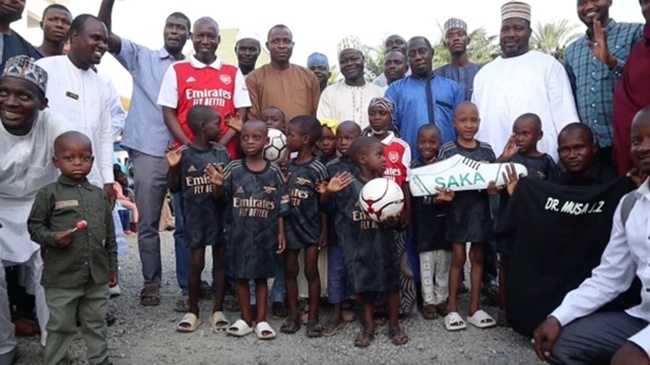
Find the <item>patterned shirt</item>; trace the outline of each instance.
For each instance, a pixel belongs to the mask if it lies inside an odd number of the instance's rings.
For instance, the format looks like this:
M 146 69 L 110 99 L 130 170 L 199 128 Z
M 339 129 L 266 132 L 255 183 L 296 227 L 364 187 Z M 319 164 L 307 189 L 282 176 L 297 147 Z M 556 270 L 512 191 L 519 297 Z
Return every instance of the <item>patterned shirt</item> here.
M 633 44 L 641 38 L 643 25 L 634 23 L 618 23 L 611 19 L 605 28 L 608 48 L 617 61 L 616 67 L 612 70 L 593 55 L 587 43 L 588 36 L 581 37 L 567 47 L 564 57 L 564 65 L 570 80 L 580 121 L 593 129 L 597 140 L 601 147 L 610 147 L 612 143 L 612 105 L 613 93 Z
M 470 63 L 462 67 L 450 64 L 445 65 L 435 70 L 434 71 L 434 75 L 450 79 L 458 83 L 465 100 L 470 102 L 473 91 L 474 78 L 482 66 L 474 63 Z
M 315 157 L 306 163 L 298 163 L 294 160 L 289 161 L 286 167 L 290 174 L 286 186 L 289 197 L 289 209 L 290 213 L 285 220 L 285 230 L 287 242 L 287 247 L 294 249 L 304 248 L 319 242 L 322 228 L 321 213 L 319 202 L 319 195 L 316 191 L 316 186 L 319 180 L 325 180 L 327 175 L 324 165 Z

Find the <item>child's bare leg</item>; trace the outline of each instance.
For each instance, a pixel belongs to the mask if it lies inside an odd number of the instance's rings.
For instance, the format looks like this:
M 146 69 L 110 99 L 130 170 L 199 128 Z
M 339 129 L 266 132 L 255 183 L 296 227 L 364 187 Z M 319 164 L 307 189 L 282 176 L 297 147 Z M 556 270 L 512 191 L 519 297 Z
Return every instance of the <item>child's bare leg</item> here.
M 223 258 L 225 249 L 225 244 L 219 244 L 212 247 L 213 265 L 216 265 L 214 280 L 216 284 L 216 292 L 214 304 L 212 313 L 213 312 L 223 311 L 223 304 L 225 296 L 226 286 L 226 278 Z
M 299 264 L 298 260 L 299 250 L 286 249 L 284 254 L 285 270 L 285 278 L 286 298 L 289 309 L 289 317 L 297 320 L 299 315 L 298 308 L 298 291 L 297 278 L 299 271 Z
M 201 288 L 201 275 L 204 268 L 205 254 L 205 247 L 200 248 L 195 248 L 191 250 L 191 260 L 190 271 L 188 279 L 188 291 L 189 296 L 188 300 L 189 304 L 189 312 L 195 314 L 198 318 L 199 312 L 199 307 L 198 305 Z
M 386 299 L 387 303 L 388 315 L 389 328 L 395 328 L 399 326 L 399 312 L 400 300 L 399 291 L 392 291 L 386 293 Z
M 267 281 L 266 277 L 261 279 L 255 279 L 255 284 L 256 306 L 256 314 L 255 318 L 257 323 L 264 322 L 266 321 L 266 311 L 267 307 L 268 291 Z
M 240 307 L 241 315 L 241 319 L 245 321 L 248 325 L 252 327 L 252 317 L 250 300 L 249 283 L 248 279 L 236 279 L 236 289 L 237 299 L 239 303 Z
M 469 253 L 470 257 L 471 268 L 470 275 L 471 281 L 470 304 L 469 315 L 472 316 L 479 309 L 480 299 L 480 294 L 483 271 L 483 263 L 485 242 L 472 242 Z
M 369 333 L 374 333 L 374 325 L 375 327 L 373 315 L 374 311 L 374 300 L 364 300 L 362 304 L 362 323 L 364 330 Z
M 458 312 L 457 303 L 457 295 L 462 271 L 466 260 L 465 243 L 455 243 L 452 245 L 451 262 L 449 276 L 449 293 L 448 312 Z
M 312 245 L 306 249 L 304 254 L 305 264 L 305 277 L 308 283 L 308 290 L 309 294 L 308 298 L 309 308 L 308 318 L 310 323 L 318 322 L 319 318 L 319 303 L 321 291 L 320 278 L 318 267 L 318 261 L 319 253 L 318 246 Z

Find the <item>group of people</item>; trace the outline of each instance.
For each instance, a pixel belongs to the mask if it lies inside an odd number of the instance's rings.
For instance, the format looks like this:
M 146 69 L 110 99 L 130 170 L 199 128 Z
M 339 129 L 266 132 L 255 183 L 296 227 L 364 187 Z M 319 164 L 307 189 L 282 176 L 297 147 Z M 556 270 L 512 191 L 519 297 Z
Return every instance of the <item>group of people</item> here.
M 615 363 L 650 364 L 646 239 L 650 159 L 650 0 L 639 0 L 647 25 L 614 22 L 609 16 L 610 0 L 577 0 L 577 14 L 588 31 L 566 49 L 563 63 L 530 48 L 532 11 L 527 3 L 512 0 L 501 6 L 500 56 L 484 66 L 468 62 L 468 24 L 455 17 L 444 23 L 445 43 L 451 54 L 450 64 L 433 70 L 433 47 L 426 37 L 389 36 L 385 42 L 384 74 L 367 83 L 360 39 L 350 35 L 338 43 L 338 61 L 343 79 L 328 86 L 330 63 L 323 53 L 310 54 L 305 68 L 291 63 L 294 36 L 285 24 L 270 28 L 265 42 L 272 62 L 256 68 L 262 40 L 254 33 L 239 32 L 235 48 L 239 65 L 226 64 L 215 54 L 220 42 L 218 22 L 207 16 L 192 22 L 182 12 L 171 13 L 164 22 L 164 47 L 153 50 L 112 33 L 113 0 L 102 0 L 98 15 L 73 15 L 62 5 L 51 5 L 43 12 L 43 44 L 35 48 L 9 27 L 23 15 L 25 0 L 0 0 L 0 24 L 3 43 L 0 99 L 0 260 L 7 269 L 0 272 L 0 365 L 13 363 L 17 350 L 13 322 L 19 309 L 35 308 L 46 365 L 68 363 L 67 349 L 80 326 L 91 364 L 109 364 L 106 336 L 109 288 L 118 286 L 117 238 L 124 233 L 114 201 L 125 196 L 116 191 L 113 146 L 118 134 L 133 166 L 135 223 L 143 280 L 140 302 L 144 307 L 160 305 L 162 274 L 159 223 L 168 192 L 172 193 L 177 282 L 184 297 L 175 307 L 184 314 L 175 329 L 191 333 L 201 325 L 198 302 L 206 290 L 215 297 L 208 325 L 235 337 L 254 333 L 262 340 L 277 336 L 265 318 L 269 298 L 273 315 L 286 318 L 279 331 L 294 334 L 305 324 L 307 337 L 334 336 L 353 316 L 349 300 L 361 302 L 361 329 L 354 341 L 355 347 L 371 346 L 379 316 L 387 315 L 389 339 L 397 346 L 409 342 L 398 318 L 420 306 L 424 319 L 443 317 L 447 331 L 467 328 L 456 301 L 463 288 L 466 245 L 470 244 L 470 305 L 467 322 L 480 329 L 506 324 L 533 338 L 538 356 L 554 364 Z M 487 190 L 455 192 L 440 187 L 433 196 L 410 197 L 409 186 L 411 171 L 458 155 L 483 163 L 504 163 L 503 187 L 491 182 Z M 366 182 L 384 176 L 401 186 L 406 199 L 405 213 L 377 224 L 355 203 Z M 109 76 L 95 69 L 108 50 L 132 76 L 134 89 L 126 116 Z M 555 239 L 589 249 L 557 251 L 549 258 L 565 264 L 550 283 L 541 262 L 539 245 L 556 245 Z M 277 165 L 263 158 L 270 127 L 285 132 L 290 159 Z M 488 295 L 498 297 L 499 316 L 496 320 L 480 308 L 481 286 Z M 214 282 L 206 288 L 201 281 L 207 245 L 212 247 Z M 321 321 L 319 312 L 322 285 L 335 310 L 332 319 Z M 300 266 L 306 279 L 308 302 L 303 319 L 298 303 Z M 575 221 L 602 234 L 593 237 L 575 230 Z M 529 177 L 519 178 L 510 162 L 525 165 Z M 618 300 L 616 311 L 594 313 L 606 304 Z M 232 323 L 225 312 L 238 308 L 242 316 Z M 226 302 L 228 287 L 233 285 L 237 303 Z M 550 291 L 541 299 L 527 288 L 538 283 L 537 292 Z M 194 53 L 186 58 L 182 50 L 190 39 Z M 637 275 L 641 286 L 627 290 Z M 275 278 L 269 293 L 266 279 Z

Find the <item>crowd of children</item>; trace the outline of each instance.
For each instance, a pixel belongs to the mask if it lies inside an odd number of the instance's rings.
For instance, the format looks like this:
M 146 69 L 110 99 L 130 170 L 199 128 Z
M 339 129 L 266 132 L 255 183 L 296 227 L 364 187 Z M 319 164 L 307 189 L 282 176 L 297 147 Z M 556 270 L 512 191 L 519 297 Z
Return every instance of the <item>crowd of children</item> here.
M 195 139 L 191 144 L 167 150 L 170 190 L 181 193 L 186 227 L 186 245 L 192 249 L 189 282 L 189 310 L 177 324 L 177 332 L 194 332 L 201 324 L 198 302 L 207 246 L 211 246 L 216 293 L 209 323 L 212 328 L 236 337 L 255 332 L 260 339 L 273 339 L 277 334 L 266 320 L 267 279 L 283 275 L 288 313 L 280 331 L 291 335 L 301 328 L 297 279 L 302 265 L 308 286 L 307 337 L 333 336 L 352 318 L 347 301 L 354 298 L 361 303 L 361 329 L 353 344 L 367 348 L 375 338 L 376 313 L 384 311 L 388 318 L 388 336 L 395 345 L 405 344 L 409 338 L 399 323 L 399 315 L 409 312 L 418 299 L 414 279 L 400 268 L 408 229 L 412 229 L 414 245 L 420 257 L 422 314 L 426 320 L 444 316 L 445 329 L 453 332 L 467 327 L 458 310 L 457 299 L 469 242 L 471 294 L 468 322 L 481 329 L 498 324 L 489 314 L 479 308 L 484 244 L 494 238 L 494 203 L 507 201 L 507 190 L 491 184 L 487 190 L 456 192 L 440 187 L 433 196 L 410 197 L 408 179 L 411 170 L 458 154 L 482 163 L 515 162 L 526 166 L 531 176 L 555 181 L 559 175 L 553 159 L 537 150 L 536 144 L 542 137 L 541 122 L 535 114 L 524 114 L 514 122 L 512 138 L 498 159 L 490 146 L 474 138 L 481 122 L 477 107 L 468 101 L 457 106 L 453 121 L 458 138 L 441 146 L 440 130 L 433 124 L 422 125 L 417 134 L 417 159 L 411 161 L 411 149 L 392 129 L 393 104 L 385 98 L 374 98 L 368 106 L 370 126 L 364 131 L 352 121 L 318 120 L 311 116 L 298 116 L 287 122 L 280 108 L 272 107 L 262 112 L 262 120 L 243 121 L 230 117 L 227 125 L 240 132 L 242 159 L 232 160 L 228 150 L 217 143 L 220 133 L 220 114 L 208 106 L 193 106 L 186 117 Z M 66 260 L 79 266 L 92 259 L 96 287 L 73 287 L 55 289 L 46 283 L 51 313 L 62 322 L 53 321 L 45 357 L 58 358 L 68 338 L 71 319 L 81 321 L 91 356 L 104 357 L 106 332 L 101 311 L 77 311 L 62 300 L 70 296 L 90 309 L 106 307 L 106 295 L 98 299 L 98 293 L 117 283 L 115 245 L 109 211 L 97 208 L 106 202 L 85 180 L 93 161 L 90 145 L 83 135 L 67 133 L 61 136 L 55 146 L 55 162 L 63 176 L 40 192 L 28 223 L 32 238 L 44 247 L 46 272 L 68 273 L 58 260 L 71 242 L 84 244 Z M 356 201 L 365 183 L 381 175 L 395 181 L 403 190 L 406 203 L 403 213 L 382 223 L 374 222 L 362 212 Z M 284 131 L 291 158 L 280 166 L 263 158 L 269 127 Z M 334 309 L 333 317 L 322 325 L 319 316 L 321 284 L 318 262 L 322 248 L 327 247 L 327 296 Z M 241 317 L 231 324 L 223 309 L 227 277 L 234 279 Z M 507 245 L 501 245 L 501 297 L 499 323 L 505 323 L 505 276 L 508 254 Z M 124 188 L 121 199 L 129 199 L 122 172 L 116 169 L 116 183 Z M 88 219 L 88 230 L 75 229 L 76 218 Z M 251 307 L 251 284 L 257 304 Z

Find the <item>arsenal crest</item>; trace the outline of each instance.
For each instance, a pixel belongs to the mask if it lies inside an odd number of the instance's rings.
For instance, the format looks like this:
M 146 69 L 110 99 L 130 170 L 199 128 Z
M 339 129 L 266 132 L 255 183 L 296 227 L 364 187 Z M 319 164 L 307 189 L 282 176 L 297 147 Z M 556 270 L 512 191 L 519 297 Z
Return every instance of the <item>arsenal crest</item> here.
M 232 83 L 232 79 L 230 75 L 225 74 L 221 74 L 223 75 L 220 75 L 220 80 L 226 85 L 230 85 L 228 84 Z
M 392 151 L 388 153 L 388 158 L 390 162 L 395 163 L 399 160 L 399 153 L 395 151 Z

